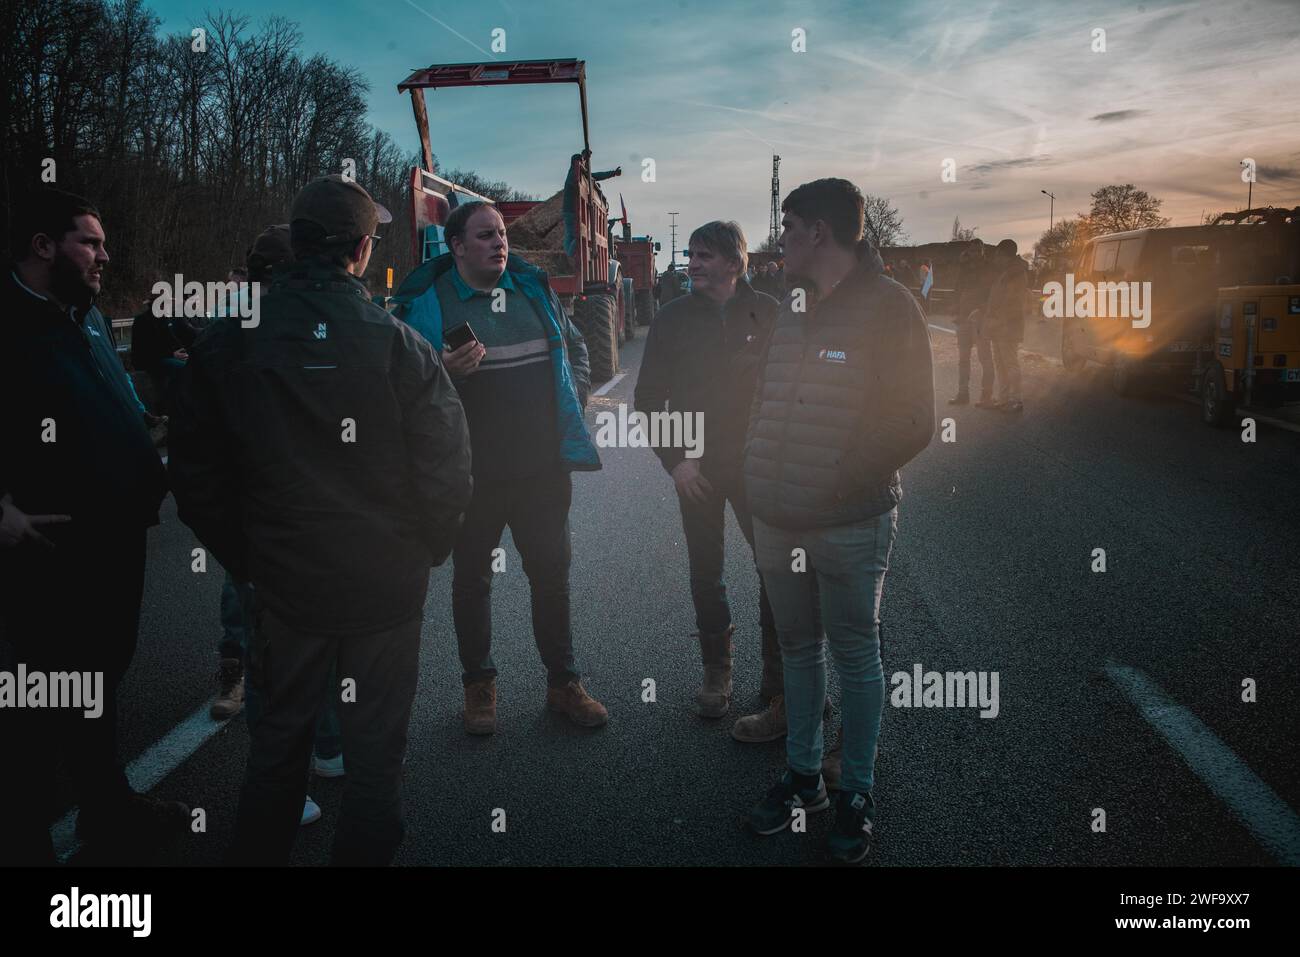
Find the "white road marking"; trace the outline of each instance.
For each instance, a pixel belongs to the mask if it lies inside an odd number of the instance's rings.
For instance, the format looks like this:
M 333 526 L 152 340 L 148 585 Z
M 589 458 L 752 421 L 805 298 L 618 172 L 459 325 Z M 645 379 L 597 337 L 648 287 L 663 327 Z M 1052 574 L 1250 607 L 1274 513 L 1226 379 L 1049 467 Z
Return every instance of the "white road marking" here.
M 603 396 L 606 394 L 624 378 L 626 377 L 627 373 L 618 373 L 612 378 L 592 394 L 595 396 Z
M 1138 669 L 1109 662 L 1105 670 L 1113 683 L 1123 691 L 1145 720 L 1161 734 L 1193 771 L 1282 865 L 1300 866 L 1300 817 L 1197 717 L 1166 695 L 1159 686 Z
M 209 704 L 206 703 L 150 747 L 126 768 L 126 775 L 131 786 L 136 792 L 147 793 L 192 755 L 212 736 L 223 728 L 227 721 L 213 720 L 209 714 Z M 51 831 L 55 852 L 60 862 L 65 863 L 81 846 L 75 835 L 76 806 L 52 827 Z

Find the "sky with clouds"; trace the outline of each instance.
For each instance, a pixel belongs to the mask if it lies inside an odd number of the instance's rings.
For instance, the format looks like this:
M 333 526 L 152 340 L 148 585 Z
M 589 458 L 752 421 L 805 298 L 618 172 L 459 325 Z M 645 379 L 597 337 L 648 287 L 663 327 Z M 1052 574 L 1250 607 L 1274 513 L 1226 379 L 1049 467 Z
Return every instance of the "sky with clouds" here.
M 668 210 L 679 211 L 679 242 L 707 219 L 736 219 L 756 247 L 767 234 L 772 153 L 780 153 L 782 192 L 821 176 L 842 176 L 895 203 L 913 243 L 946 240 L 955 215 L 987 242 L 1011 236 L 1026 250 L 1048 224 L 1050 189 L 1058 218 L 1087 210 L 1091 191 L 1109 183 L 1131 183 L 1160 197 L 1175 226 L 1199 223 L 1202 212 L 1242 208 L 1247 194 L 1239 163 L 1248 156 L 1258 163 L 1254 205 L 1300 205 L 1300 1 L 1224 0 L 1139 3 L 825 0 L 610 2 L 583 0 L 222 0 L 221 8 L 261 17 L 278 14 L 299 22 L 305 54 L 324 52 L 370 78 L 370 120 L 411 152 L 419 148 L 408 97 L 395 89 L 411 70 L 435 63 L 575 57 L 586 60 L 593 161 L 598 170 L 622 164 L 625 175 L 603 184 L 614 205 L 622 192 L 635 233 L 651 233 L 668 248 Z M 556 86 L 427 91 L 434 151 L 445 166 L 469 168 L 545 197 L 561 187 L 568 156 L 582 145 L 576 89 Z M 187 31 L 216 6 L 190 0 L 151 0 L 166 32 Z M 655 159 L 656 181 L 643 183 L 640 173 L 646 156 Z M 506 53 L 491 53 L 493 29 L 505 29 Z M 806 52 L 791 50 L 796 27 L 806 34 Z M 943 182 L 944 163 L 951 158 L 957 181 Z M 1094 52 L 1097 29 L 1104 30 L 1105 52 Z

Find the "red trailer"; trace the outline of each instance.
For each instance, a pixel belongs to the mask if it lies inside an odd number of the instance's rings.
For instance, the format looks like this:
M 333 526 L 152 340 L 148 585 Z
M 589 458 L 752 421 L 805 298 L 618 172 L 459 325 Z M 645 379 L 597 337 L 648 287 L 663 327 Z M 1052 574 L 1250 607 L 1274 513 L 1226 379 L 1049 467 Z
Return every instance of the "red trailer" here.
M 624 277 L 631 281 L 633 292 L 632 307 L 629 311 L 637 324 L 648 325 L 652 322 L 655 311 L 654 288 L 657 276 L 655 266 L 655 254 L 661 246 L 648 236 L 630 237 L 630 228 L 625 227 L 623 239 L 615 240 L 615 256 L 621 264 Z
M 399 92 L 409 91 L 421 142 L 423 167 L 412 170 L 413 248 L 417 261 L 424 262 L 439 250 L 440 230 L 452 208 L 465 199 L 485 199 L 433 174 L 433 157 L 424 89 L 529 84 L 575 83 L 578 87 L 583 131 L 584 157 L 590 148 L 585 82 L 585 60 L 571 59 L 433 65 L 414 72 L 398 86 Z M 576 221 L 577 243 L 569 274 L 549 275 L 550 284 L 571 312 L 587 342 L 593 381 L 604 381 L 617 373 L 622 309 L 622 285 L 619 277 L 612 275 L 607 230 L 608 204 L 591 175 L 589 159 L 579 158 L 577 174 Z M 522 215 L 531 204 L 499 203 L 507 224 Z

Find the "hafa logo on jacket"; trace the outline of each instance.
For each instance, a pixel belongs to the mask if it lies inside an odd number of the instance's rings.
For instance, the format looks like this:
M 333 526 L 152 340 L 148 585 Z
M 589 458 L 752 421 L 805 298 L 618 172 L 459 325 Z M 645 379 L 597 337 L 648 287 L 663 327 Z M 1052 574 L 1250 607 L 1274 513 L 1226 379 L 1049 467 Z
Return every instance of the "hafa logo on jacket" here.
M 314 333 L 314 337 L 319 340 L 323 340 L 327 338 L 327 326 L 325 322 L 318 323 Z
M 837 350 L 823 349 L 819 351 L 818 358 L 824 361 L 843 363 L 847 362 L 846 352 L 842 350 Z

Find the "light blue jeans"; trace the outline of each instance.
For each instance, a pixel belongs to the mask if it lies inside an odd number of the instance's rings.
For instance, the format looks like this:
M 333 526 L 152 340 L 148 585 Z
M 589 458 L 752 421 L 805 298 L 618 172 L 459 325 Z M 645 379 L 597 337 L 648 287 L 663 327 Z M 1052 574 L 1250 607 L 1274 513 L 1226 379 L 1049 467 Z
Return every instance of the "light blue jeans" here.
M 826 528 L 792 531 L 774 528 L 754 518 L 756 558 L 767 587 L 783 657 L 787 726 L 787 760 L 791 770 L 811 776 L 820 774 L 824 743 L 822 714 L 827 682 L 825 644 L 815 630 L 812 612 L 814 579 L 819 590 L 823 624 L 842 685 L 841 707 L 843 728 L 841 786 L 844 791 L 864 794 L 873 809 L 874 762 L 885 696 L 880 648 L 879 613 L 885 575 L 897 529 L 897 509 L 861 522 Z M 806 571 L 797 571 L 795 548 L 804 549 Z

